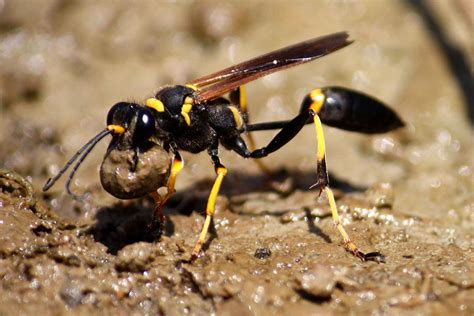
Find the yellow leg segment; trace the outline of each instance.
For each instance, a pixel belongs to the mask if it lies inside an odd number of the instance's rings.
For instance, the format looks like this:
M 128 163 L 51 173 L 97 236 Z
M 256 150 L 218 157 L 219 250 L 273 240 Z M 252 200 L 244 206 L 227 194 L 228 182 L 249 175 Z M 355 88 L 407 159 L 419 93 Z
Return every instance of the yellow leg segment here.
M 184 165 L 184 163 L 180 156 L 179 158 L 174 159 L 167 185 L 167 192 L 165 196 L 162 199 L 161 203 L 164 205 L 170 197 L 175 191 L 175 185 L 177 176 L 179 172 L 183 169 Z
M 179 154 L 177 154 L 173 162 L 172 166 L 168 180 L 167 187 L 167 192 L 165 196 L 161 196 L 158 192 L 153 192 L 150 194 L 155 201 L 156 205 L 154 212 L 151 226 L 155 229 L 157 224 L 163 225 L 165 218 L 163 212 L 163 207 L 168 200 L 175 191 L 175 186 L 176 180 L 178 173 L 182 170 L 184 166 L 184 162 Z
M 336 228 L 339 232 L 343 240 L 344 246 L 356 256 L 360 258 L 365 260 L 355 244 L 351 240 L 339 219 L 339 215 L 337 209 L 333 193 L 329 187 L 325 187 L 324 190 L 326 194 L 327 198 L 329 202 L 334 224 Z
M 241 112 L 246 113 L 247 113 L 248 109 L 247 110 L 248 105 L 247 101 L 246 92 L 245 86 L 240 86 L 239 89 L 239 104 Z
M 318 170 L 318 175 L 326 177 L 326 179 L 318 179 L 318 181 L 321 185 L 320 190 L 325 192 L 327 198 L 330 206 L 331 211 L 334 224 L 336 228 L 339 232 L 343 240 L 344 246 L 356 256 L 364 260 L 365 260 L 364 255 L 360 252 L 355 244 L 351 240 L 340 221 L 335 200 L 334 195 L 328 184 L 326 168 L 325 157 L 325 144 L 323 131 L 321 122 L 319 117 L 316 113 L 314 116 L 314 122 L 316 131 L 317 139 L 317 161 L 318 169 L 322 169 L 323 173 Z
M 239 106 L 240 110 L 245 116 L 245 123 L 248 123 L 248 105 L 245 86 L 240 86 L 239 89 Z M 254 159 L 253 161 L 256 163 L 260 170 L 266 174 L 267 175 L 271 175 L 272 173 L 270 169 L 266 166 L 262 159 Z M 252 133 L 247 133 L 246 135 L 248 147 L 251 152 L 255 150 L 257 148 L 255 140 Z
M 318 115 L 315 115 L 314 118 L 315 129 L 317 137 L 317 162 L 321 162 L 326 159 L 325 158 L 325 144 L 323 131 L 322 126 L 322 124 Z
M 216 169 L 217 176 L 209 196 L 206 211 L 206 218 L 198 240 L 192 252 L 191 257 L 191 262 L 198 258 L 200 252 L 204 243 L 210 224 L 215 211 L 215 205 L 217 197 L 225 175 L 227 174 L 227 169 L 223 166 L 218 166 Z

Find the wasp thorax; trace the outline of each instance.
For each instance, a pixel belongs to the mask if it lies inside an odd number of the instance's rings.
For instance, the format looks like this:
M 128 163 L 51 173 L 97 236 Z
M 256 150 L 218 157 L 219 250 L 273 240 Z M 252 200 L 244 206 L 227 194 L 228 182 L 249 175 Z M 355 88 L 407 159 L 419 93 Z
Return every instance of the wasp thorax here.
M 124 149 L 110 148 L 105 156 L 101 166 L 100 173 L 101 183 L 105 190 L 114 196 L 121 199 L 130 199 L 142 197 L 166 185 L 170 170 L 172 158 L 170 154 L 161 146 L 153 143 L 150 147 L 137 153 L 136 149 Z
M 180 85 L 165 87 L 158 91 L 155 98 L 162 101 L 167 111 L 172 115 L 178 115 L 181 113 L 183 104 L 184 104 L 186 97 L 187 97 L 193 94 L 194 90 L 188 87 Z

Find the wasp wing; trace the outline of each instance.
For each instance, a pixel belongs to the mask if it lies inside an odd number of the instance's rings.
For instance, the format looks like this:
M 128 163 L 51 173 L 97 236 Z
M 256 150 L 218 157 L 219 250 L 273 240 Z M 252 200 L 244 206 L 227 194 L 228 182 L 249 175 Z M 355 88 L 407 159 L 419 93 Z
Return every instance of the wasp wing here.
M 190 83 L 199 89 L 196 93 L 200 101 L 212 99 L 222 95 L 238 87 L 254 80 L 272 73 L 278 71 L 311 61 L 340 49 L 352 43 L 348 38 L 349 36 L 347 32 L 340 32 L 312 39 L 286 47 L 260 56 L 192 81 Z

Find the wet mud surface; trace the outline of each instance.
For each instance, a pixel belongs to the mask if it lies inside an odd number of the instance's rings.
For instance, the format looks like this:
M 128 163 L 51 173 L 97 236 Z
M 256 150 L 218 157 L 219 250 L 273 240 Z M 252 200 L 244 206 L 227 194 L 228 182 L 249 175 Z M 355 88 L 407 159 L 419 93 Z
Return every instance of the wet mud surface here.
M 297 0 L 293 6 L 285 2 L 199 2 L 165 3 L 147 2 L 107 2 L 50 0 L 46 1 L 4 1 L 0 7 L 0 309 L 1 315 L 159 315 L 270 315 L 469 315 L 474 313 L 474 269 L 473 246 L 474 216 L 473 182 L 474 159 L 471 105 L 444 53 L 414 6 L 407 2 L 353 1 L 316 3 Z M 47 193 L 40 192 L 43 185 L 90 138 L 104 128 L 108 108 L 120 100 L 142 102 L 162 85 L 184 82 L 270 50 L 305 39 L 347 29 L 356 43 L 321 60 L 248 84 L 251 122 L 287 119 L 296 114 L 304 94 L 316 86 L 341 85 L 373 94 L 396 110 L 408 125 L 402 130 L 382 135 L 366 136 L 325 128 L 328 165 L 341 219 L 353 241 L 365 252 L 379 251 L 386 256 L 386 263 L 361 262 L 344 249 L 325 198 L 309 188 L 314 183 L 316 143 L 313 128 L 306 128 L 293 142 L 264 161 L 274 173 L 270 179 L 256 165 L 222 149 L 222 162 L 230 169 L 217 203 L 214 226 L 204 247 L 205 253 L 192 264 L 187 262 L 204 220 L 202 214 L 215 176 L 208 155 L 184 155 L 186 166 L 178 178 L 177 191 L 164 208 L 167 221 L 159 239 L 147 229 L 154 208 L 151 198 L 122 201 L 109 196 L 101 186 L 98 170 L 107 147 L 106 141 L 97 146 L 77 174 L 71 189 L 82 197 L 76 200 L 66 194 L 62 180 Z M 466 1 L 453 1 L 449 8 L 441 2 L 430 4 L 443 33 L 468 63 L 472 61 L 469 15 L 462 13 Z M 255 134 L 258 145 L 267 144 L 273 133 Z

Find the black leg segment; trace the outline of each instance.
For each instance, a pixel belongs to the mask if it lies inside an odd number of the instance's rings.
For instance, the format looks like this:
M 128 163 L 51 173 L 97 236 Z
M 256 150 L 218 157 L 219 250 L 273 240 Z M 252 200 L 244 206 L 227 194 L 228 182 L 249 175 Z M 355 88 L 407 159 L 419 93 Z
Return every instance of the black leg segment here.
M 281 130 L 278 133 L 270 142 L 267 146 L 256 150 L 251 153 L 250 158 L 260 158 L 264 157 L 273 152 L 274 152 L 282 147 L 294 138 L 308 122 L 311 122 L 312 114 L 311 116 L 312 111 L 308 110 L 301 113 L 292 120 L 285 124 Z

